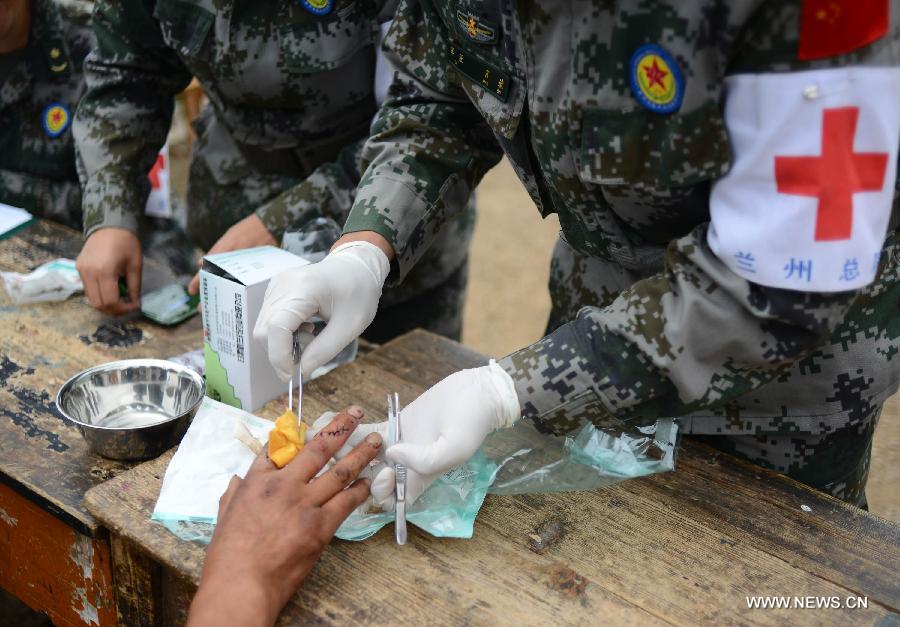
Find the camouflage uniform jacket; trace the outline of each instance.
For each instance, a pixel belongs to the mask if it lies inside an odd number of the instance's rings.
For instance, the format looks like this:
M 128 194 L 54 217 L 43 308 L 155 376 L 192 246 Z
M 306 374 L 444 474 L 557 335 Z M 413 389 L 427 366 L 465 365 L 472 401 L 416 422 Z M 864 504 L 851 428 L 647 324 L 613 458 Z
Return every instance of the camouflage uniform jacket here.
M 547 336 L 501 360 L 516 384 L 524 415 L 543 431 L 563 433 L 585 419 L 601 424 L 677 415 L 694 433 L 826 432 L 864 418 L 896 388 L 900 365 L 900 271 L 892 232 L 886 240 L 876 280 L 861 291 L 822 293 L 775 289 L 747 281 L 728 269 L 707 245 L 711 184 L 729 171 L 733 151 L 723 119 L 724 79 L 732 74 L 781 72 L 848 65 L 897 66 L 900 4 L 895 0 L 887 36 L 841 56 L 798 62 L 800 1 L 676 2 L 512 2 L 508 0 L 403 1 L 385 41 L 386 54 L 399 72 L 365 149 L 366 169 L 345 231 L 374 230 L 389 238 L 397 254 L 392 280 L 403 276 L 481 176 L 505 153 L 543 215 L 558 213 L 562 229 L 550 280 L 556 316 Z M 629 87 L 629 59 L 639 47 L 653 43 L 664 46 L 684 75 L 683 102 L 678 110 L 663 116 L 639 104 Z M 896 226 L 898 202 L 894 195 L 892 229 Z
M 32 24 L 28 44 L 24 50 L 12 53 L 17 59 L 6 75 L 0 77 L 0 202 L 22 207 L 34 213 L 78 228 L 81 223 L 81 193 L 77 177 L 70 120 L 84 89 L 82 64 L 93 44 L 89 23 L 89 11 L 75 2 L 58 3 L 53 0 L 34 0 L 32 7 Z
M 319 16 L 296 0 L 245 3 L 228 0 L 141 0 L 133 2 L 98 1 L 95 5 L 94 26 L 98 44 L 85 63 L 88 89 L 76 115 L 75 130 L 84 194 L 84 226 L 86 235 L 103 226 L 119 226 L 136 232 L 149 189 L 146 175 L 167 135 L 173 108 L 173 98 L 196 75 L 210 100 L 211 111 L 201 117 L 201 155 L 216 182 L 224 185 L 267 169 L 301 180 L 337 157 L 341 149 L 366 136 L 376 107 L 373 94 L 374 48 L 380 23 L 392 17 L 394 2 L 335 0 L 331 9 Z M 277 236 L 284 227 L 284 199 L 257 208 L 257 213 Z M 332 182 L 338 193 L 355 189 L 356 180 Z M 328 184 L 309 188 L 331 194 Z

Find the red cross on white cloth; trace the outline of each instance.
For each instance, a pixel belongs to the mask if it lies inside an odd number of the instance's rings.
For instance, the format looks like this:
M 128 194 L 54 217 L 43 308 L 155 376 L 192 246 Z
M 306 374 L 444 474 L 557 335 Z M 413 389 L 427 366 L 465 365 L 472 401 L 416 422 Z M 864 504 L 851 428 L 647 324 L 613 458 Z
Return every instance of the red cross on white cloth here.
M 832 292 L 859 289 L 874 280 L 893 205 L 900 129 L 900 68 L 847 67 L 793 73 L 737 75 L 726 78 L 725 122 L 734 153 L 730 173 L 715 183 L 710 197 L 709 248 L 734 272 L 752 282 L 774 287 L 806 291 Z
M 859 112 L 859 107 L 845 107 L 823 110 L 822 153 L 817 156 L 775 156 L 775 175 L 778 192 L 815 197 L 818 201 L 815 236 L 816 241 L 851 239 L 852 234 L 853 208 L 853 195 L 858 192 L 880 191 L 884 184 L 888 153 L 854 153 L 853 145 Z

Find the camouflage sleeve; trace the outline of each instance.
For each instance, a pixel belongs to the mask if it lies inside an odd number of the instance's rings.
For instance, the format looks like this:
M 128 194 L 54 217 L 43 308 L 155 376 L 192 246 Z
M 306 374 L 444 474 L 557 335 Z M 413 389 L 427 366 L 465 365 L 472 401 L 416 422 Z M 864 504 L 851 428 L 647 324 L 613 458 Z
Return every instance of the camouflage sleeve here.
M 301 226 L 310 220 L 322 216 L 333 219 L 337 224 L 344 224 L 351 206 L 360 177 L 360 162 L 362 150 L 365 140 L 360 140 L 343 148 L 335 161 L 321 165 L 299 184 L 289 189 L 260 207 L 255 212 L 269 231 L 279 241 L 287 229 Z
M 171 120 L 174 96 L 188 85 L 191 77 L 173 50 L 165 45 L 157 22 L 152 14 L 152 2 L 145 0 L 130 2 L 97 0 L 92 22 L 98 45 L 85 60 L 86 92 L 77 110 L 73 126 L 79 174 L 83 188 L 84 236 L 101 227 L 118 226 L 135 232 L 150 189 L 147 175 L 166 137 Z
M 564 433 L 588 419 L 598 425 L 618 420 L 652 421 L 661 416 L 678 416 L 700 408 L 720 405 L 768 382 L 827 340 L 857 298 L 858 292 L 808 293 L 767 287 L 744 280 L 729 270 L 707 247 L 705 225 L 672 243 L 667 250 L 664 272 L 633 284 L 606 307 L 584 307 L 576 318 L 535 343 L 504 358 L 500 363 L 514 379 L 524 416 L 546 432 Z
M 716 256 L 707 243 L 707 223 L 668 245 L 662 272 L 631 285 L 606 306 L 581 308 L 576 318 L 535 343 L 509 355 L 499 362 L 515 381 L 523 416 L 547 433 L 565 433 L 587 420 L 597 424 L 614 424 L 619 421 L 652 422 L 662 416 L 680 416 L 696 410 L 720 407 L 779 377 L 796 362 L 826 344 L 854 306 L 865 307 L 868 299 L 888 289 L 896 277 L 886 269 L 894 250 L 894 235 L 889 233 L 882 252 L 878 279 L 864 289 L 839 292 L 803 292 L 762 285 L 740 277 Z M 788 71 L 804 68 L 796 61 L 796 42 L 779 35 L 771 46 L 760 34 L 778 32 L 760 19 L 748 31 L 748 44 L 733 65 L 733 71 L 748 72 Z M 812 67 L 864 63 L 878 66 L 897 43 L 897 27 L 865 60 L 849 55 L 843 59 L 821 61 Z M 895 192 L 892 208 L 895 217 L 900 213 L 900 202 Z
M 76 181 L 47 179 L 0 168 L 0 188 L 3 192 L 4 201 L 14 206 L 21 207 L 39 216 L 72 226 L 79 222 L 81 202 L 81 189 Z
M 392 244 L 397 256 L 388 281 L 392 285 L 399 283 L 426 250 L 444 225 L 462 212 L 471 193 L 486 171 L 498 162 L 502 153 L 489 128 L 447 71 L 446 53 L 449 41 L 437 16 L 420 3 L 403 1 L 385 40 L 385 55 L 396 73 L 386 101 L 379 112 L 363 152 L 364 173 L 344 233 L 369 230 L 378 232 Z

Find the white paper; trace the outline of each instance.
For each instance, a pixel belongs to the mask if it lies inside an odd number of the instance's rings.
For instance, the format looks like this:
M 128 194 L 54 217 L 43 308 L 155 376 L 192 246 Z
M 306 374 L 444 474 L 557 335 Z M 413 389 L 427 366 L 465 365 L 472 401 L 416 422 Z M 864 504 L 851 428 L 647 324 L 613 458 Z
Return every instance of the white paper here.
M 33 215 L 24 209 L 1 203 L 0 203 L 0 237 L 33 219 Z
M 216 523 L 219 500 L 234 475 L 244 478 L 255 457 L 248 447 L 233 435 L 238 421 L 242 421 L 253 436 L 262 444 L 268 441 L 268 434 L 274 426 L 274 422 L 259 418 L 241 410 L 215 401 L 207 397 L 203 402 L 166 471 L 152 518 L 166 521 L 179 520 Z

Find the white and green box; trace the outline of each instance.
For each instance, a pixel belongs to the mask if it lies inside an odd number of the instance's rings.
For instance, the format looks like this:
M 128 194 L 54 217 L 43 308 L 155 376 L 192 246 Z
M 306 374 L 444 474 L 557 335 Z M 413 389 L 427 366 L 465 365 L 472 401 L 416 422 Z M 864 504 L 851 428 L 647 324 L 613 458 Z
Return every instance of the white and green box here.
M 307 260 L 271 245 L 205 256 L 200 273 L 207 395 L 215 400 L 249 411 L 254 411 L 269 401 L 287 392 L 269 363 L 266 346 L 262 343 L 253 343 L 252 332 L 262 305 L 269 280 L 282 271 L 307 264 Z

